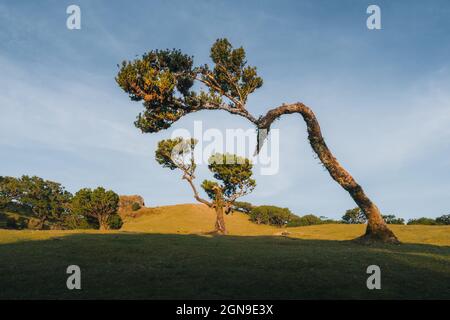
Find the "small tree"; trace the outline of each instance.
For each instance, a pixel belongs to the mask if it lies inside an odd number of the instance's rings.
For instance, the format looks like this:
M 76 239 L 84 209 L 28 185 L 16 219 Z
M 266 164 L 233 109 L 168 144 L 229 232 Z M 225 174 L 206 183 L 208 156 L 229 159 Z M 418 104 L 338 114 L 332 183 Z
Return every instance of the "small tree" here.
M 119 197 L 116 193 L 110 190 L 106 191 L 103 187 L 99 187 L 93 190 L 88 188 L 84 188 L 78 191 L 73 198 L 71 205 L 72 214 L 79 214 L 89 218 L 97 219 L 100 230 L 106 230 L 110 228 L 110 219 L 117 214 L 118 209 Z
M 359 207 L 353 209 L 347 210 L 342 218 L 343 223 L 350 224 L 363 224 L 367 221 L 366 217 Z
M 194 194 L 194 197 L 197 201 L 215 209 L 216 215 L 215 232 L 219 234 L 226 234 L 227 230 L 225 225 L 224 214 L 230 212 L 235 201 L 239 198 L 251 192 L 256 185 L 255 180 L 251 179 L 252 173 L 252 165 L 248 159 L 229 154 L 222 154 L 216 153 L 209 158 L 209 163 L 208 168 L 214 175 L 215 181 L 205 180 L 201 185 L 211 201 L 201 198 L 194 183 L 196 165 L 193 152 L 196 144 L 195 139 L 188 139 L 176 138 L 174 139 L 163 140 L 158 143 L 158 147 L 155 153 L 155 158 L 159 164 L 172 170 L 178 169 L 183 172 L 182 178 L 188 182 Z
M 258 76 L 256 68 L 248 65 L 244 48 L 234 48 L 227 39 L 218 39 L 211 47 L 210 54 L 213 64 L 194 67 L 192 57 L 177 50 L 153 50 L 132 61 L 123 61 L 115 81 L 129 96 L 131 100 L 143 102 L 144 111 L 138 115 L 135 124 L 142 132 L 153 133 L 166 129 L 185 115 L 202 110 L 223 110 L 246 119 L 255 125 L 258 135 L 256 153 L 260 150 L 274 121 L 284 115 L 297 114 L 305 121 L 310 145 L 330 175 L 352 198 L 367 218 L 368 222 L 365 235 L 360 238 L 361 241 L 370 242 L 377 241 L 398 243 L 398 240 L 384 221 L 378 208 L 352 176 L 338 161 L 325 142 L 319 123 L 312 109 L 300 102 L 280 105 L 268 111 L 265 115 L 257 116 L 250 113 L 247 107 L 248 96 L 263 85 L 263 79 Z M 201 85 L 194 86 L 195 82 Z

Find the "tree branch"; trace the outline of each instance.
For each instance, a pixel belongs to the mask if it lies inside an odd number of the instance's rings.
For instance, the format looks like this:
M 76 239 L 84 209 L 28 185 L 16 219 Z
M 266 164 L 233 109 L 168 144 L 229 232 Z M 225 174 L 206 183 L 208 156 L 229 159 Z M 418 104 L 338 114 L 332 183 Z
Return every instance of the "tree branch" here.
M 213 205 L 213 204 L 206 200 L 200 197 L 198 192 L 192 180 L 192 177 L 189 175 L 185 173 L 182 178 L 182 179 L 187 180 L 193 191 L 194 195 L 194 197 L 197 201 L 202 203 L 208 206 L 208 207 L 212 207 Z

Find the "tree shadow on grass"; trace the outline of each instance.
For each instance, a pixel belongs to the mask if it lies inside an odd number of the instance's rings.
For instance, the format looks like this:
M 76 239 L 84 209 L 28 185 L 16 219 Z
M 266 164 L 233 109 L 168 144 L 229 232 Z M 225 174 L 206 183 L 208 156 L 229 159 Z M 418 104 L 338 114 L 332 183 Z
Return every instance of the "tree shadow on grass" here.
M 0 298 L 7 299 L 171 299 L 379 299 L 450 299 L 450 247 L 415 244 L 364 246 L 349 241 L 307 240 L 268 236 L 217 236 L 122 233 L 76 233 L 43 240 L 30 240 L 0 245 Z M 81 269 L 82 290 L 68 290 L 66 286 L 66 268 L 70 265 L 78 265 Z M 375 264 L 381 267 L 381 290 L 367 290 L 367 266 Z

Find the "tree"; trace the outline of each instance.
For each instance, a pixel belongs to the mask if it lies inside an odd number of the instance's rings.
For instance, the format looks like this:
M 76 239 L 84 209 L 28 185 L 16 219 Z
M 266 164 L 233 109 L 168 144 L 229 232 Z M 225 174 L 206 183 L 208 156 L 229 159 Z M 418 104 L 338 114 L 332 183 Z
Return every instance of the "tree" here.
M 378 208 L 365 193 L 363 189 L 348 172 L 344 169 L 331 152 L 324 140 L 317 118 L 311 109 L 301 102 L 283 104 L 270 110 L 264 115 L 256 117 L 247 110 L 246 104 L 249 95 L 262 86 L 263 80 L 257 74 L 256 68 L 248 65 L 243 47 L 234 49 L 227 39 L 218 39 L 211 48 L 210 55 L 213 62 L 212 66 L 205 65 L 193 67 L 193 58 L 177 50 L 153 50 L 132 61 L 123 61 L 115 81 L 129 96 L 131 100 L 143 102 L 144 111 L 138 115 L 135 125 L 143 132 L 151 133 L 166 129 L 186 114 L 204 110 L 222 110 L 245 118 L 255 125 L 258 135 L 256 153 L 260 150 L 274 121 L 286 114 L 299 114 L 306 123 L 310 145 L 329 174 L 340 186 L 346 190 L 367 218 L 368 222 L 365 235 L 360 238 L 361 241 L 370 242 L 377 241 L 398 243 L 397 239 L 384 221 Z M 204 86 L 194 86 L 194 81 Z
M 194 197 L 197 201 L 215 209 L 216 214 L 215 233 L 222 234 L 226 234 L 227 230 L 225 224 L 224 213 L 229 213 L 237 199 L 251 192 L 256 185 L 255 180 L 251 179 L 252 173 L 252 165 L 249 160 L 235 155 L 217 153 L 211 156 L 208 161 L 208 167 L 217 181 L 204 180 L 201 186 L 209 197 L 211 201 L 201 198 L 194 183 L 196 165 L 194 157 L 194 150 L 196 143 L 196 139 L 190 139 L 176 138 L 174 139 L 163 140 L 159 142 L 155 155 L 157 162 L 163 166 L 172 170 L 178 169 L 183 172 L 182 178 L 188 182 L 194 194 Z
M 72 213 L 82 215 L 88 218 L 97 219 L 100 230 L 106 230 L 110 228 L 110 220 L 116 215 L 118 210 L 119 196 L 111 190 L 106 191 L 103 187 L 99 187 L 93 190 L 86 188 L 80 189 L 75 195 L 72 200 L 71 207 Z
M 362 211 L 359 207 L 355 207 L 357 208 L 347 210 L 342 218 L 343 223 L 350 224 L 362 224 L 366 223 L 367 219 L 363 212 Z
M 33 215 L 34 219 L 30 219 L 30 226 L 32 223 L 34 228 L 40 229 L 44 228 L 46 222 L 55 222 L 60 220 L 61 216 L 68 211 L 68 204 L 72 196 L 61 184 L 34 176 L 23 175 L 21 178 L 7 177 L 0 177 L 0 207 L 13 204 L 27 210 Z
M 54 222 L 59 220 L 63 214 L 68 211 L 68 205 L 72 197 L 72 196 L 61 184 L 34 176 L 30 177 L 24 174 L 19 180 L 19 185 L 18 187 L 20 191 L 17 197 L 17 201 L 23 205 L 29 207 L 37 220 L 35 227 L 41 229 L 42 229 L 47 221 Z
M 436 217 L 436 221 L 438 224 L 445 225 L 450 225 L 450 214 L 446 214 L 448 215 L 443 215 L 437 218 Z
M 406 221 L 402 218 L 398 218 L 394 215 L 383 215 L 383 218 L 387 224 L 399 224 L 403 225 L 405 222 Z

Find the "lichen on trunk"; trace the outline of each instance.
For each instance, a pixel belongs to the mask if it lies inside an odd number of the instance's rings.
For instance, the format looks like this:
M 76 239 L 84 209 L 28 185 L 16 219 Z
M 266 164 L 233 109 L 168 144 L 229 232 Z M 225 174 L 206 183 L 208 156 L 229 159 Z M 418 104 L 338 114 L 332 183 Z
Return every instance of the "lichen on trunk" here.
M 302 103 L 293 103 L 295 104 L 284 105 L 271 110 L 263 117 L 256 122 L 259 131 L 267 132 L 274 120 L 278 119 L 281 115 L 297 113 L 301 115 L 306 124 L 308 133 L 308 139 L 312 148 L 332 178 L 343 188 L 347 191 L 358 206 L 366 216 L 368 220 L 366 232 L 362 237 L 355 239 L 361 242 L 368 243 L 376 242 L 395 243 L 399 243 L 399 241 L 392 231 L 388 227 L 383 218 L 377 206 L 370 200 L 361 187 L 349 173 L 344 169 L 333 155 L 326 144 L 322 135 L 320 127 L 315 115 L 311 109 Z

